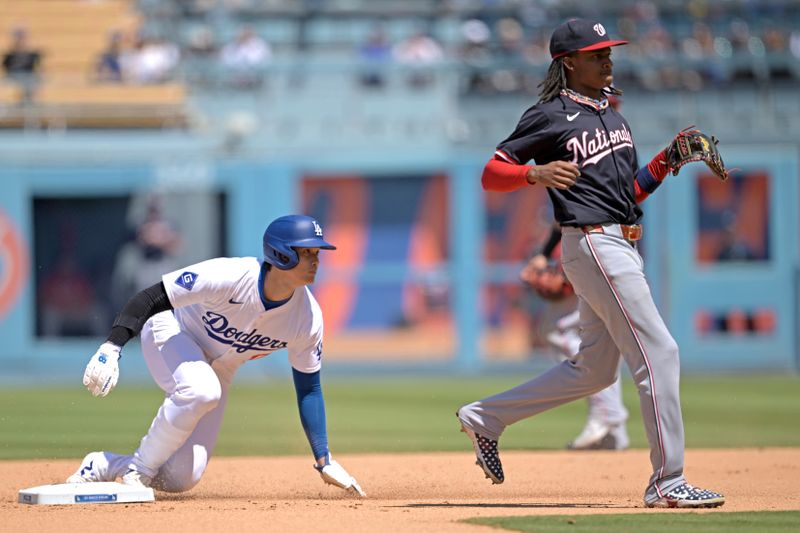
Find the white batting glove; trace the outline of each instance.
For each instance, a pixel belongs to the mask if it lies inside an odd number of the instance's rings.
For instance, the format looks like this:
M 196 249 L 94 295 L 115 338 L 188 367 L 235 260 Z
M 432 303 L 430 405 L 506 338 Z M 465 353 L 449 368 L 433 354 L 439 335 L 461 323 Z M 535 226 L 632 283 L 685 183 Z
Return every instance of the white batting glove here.
M 324 482 L 338 487 L 343 489 L 350 494 L 356 494 L 361 497 L 366 497 L 366 493 L 361 488 L 355 478 L 350 475 L 342 466 L 329 455 L 327 456 L 325 465 L 314 464 L 314 468 L 319 472 Z
M 114 388 L 117 383 L 119 375 L 119 368 L 118 363 L 121 348 L 111 343 L 106 342 L 102 344 L 98 350 L 92 357 L 86 367 L 83 379 L 83 383 L 94 396 L 99 396 L 104 397 Z

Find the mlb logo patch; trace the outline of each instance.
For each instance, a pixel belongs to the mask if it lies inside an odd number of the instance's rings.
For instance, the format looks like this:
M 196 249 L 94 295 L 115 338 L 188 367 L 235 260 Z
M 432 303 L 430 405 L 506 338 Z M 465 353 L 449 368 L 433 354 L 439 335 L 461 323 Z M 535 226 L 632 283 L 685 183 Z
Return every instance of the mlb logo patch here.
M 197 274 L 187 271 L 181 274 L 175 281 L 176 284 L 184 288 L 189 291 L 191 291 L 197 279 Z

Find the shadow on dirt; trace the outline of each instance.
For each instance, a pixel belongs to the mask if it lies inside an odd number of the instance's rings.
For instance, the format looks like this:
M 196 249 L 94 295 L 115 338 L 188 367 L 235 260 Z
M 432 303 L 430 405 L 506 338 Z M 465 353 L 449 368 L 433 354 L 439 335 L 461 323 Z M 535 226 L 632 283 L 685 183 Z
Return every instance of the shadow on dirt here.
M 445 502 L 441 503 L 415 503 L 397 506 L 388 506 L 388 507 L 411 508 L 493 508 L 506 509 L 529 508 L 591 508 L 614 509 L 627 509 L 637 507 L 631 505 L 592 503 L 454 503 Z

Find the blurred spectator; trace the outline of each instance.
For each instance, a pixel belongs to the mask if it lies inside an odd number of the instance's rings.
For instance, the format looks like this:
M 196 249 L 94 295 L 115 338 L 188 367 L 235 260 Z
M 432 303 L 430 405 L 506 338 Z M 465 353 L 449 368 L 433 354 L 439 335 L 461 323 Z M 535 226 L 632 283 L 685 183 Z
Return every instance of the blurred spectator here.
M 543 31 L 535 31 L 529 38 L 527 43 L 524 47 L 522 53 L 527 62 L 537 66 L 542 66 L 546 67 L 549 63 L 551 59 L 549 51 L 549 35 Z
M 496 26 L 499 45 L 497 53 L 501 58 L 517 58 L 522 54 L 524 33 L 521 25 L 517 21 L 509 17 L 499 20 Z
M 27 38 L 27 31 L 23 28 L 14 28 L 11 33 L 11 43 L 3 57 L 3 67 L 6 77 L 21 86 L 23 90 L 23 99 L 29 100 L 36 85 L 39 66 L 42 54 L 28 45 Z
M 463 41 L 459 53 L 460 58 L 468 69 L 465 92 L 470 93 L 487 94 L 493 92 L 490 77 L 487 71 L 493 60 L 489 44 L 491 37 L 491 31 L 486 23 L 482 20 L 474 18 L 465 21 L 461 26 L 461 34 Z
M 105 315 L 102 307 L 96 299 L 94 289 L 89 278 L 80 268 L 73 249 L 70 248 L 59 255 L 53 268 L 43 279 L 39 294 L 40 300 L 41 334 L 46 337 L 73 336 L 102 336 L 108 326 L 104 323 Z
M 653 25 L 648 31 L 640 36 L 640 47 L 645 63 L 640 65 L 640 74 L 643 86 L 651 90 L 674 89 L 680 87 L 680 70 L 674 60 L 676 54 L 671 35 L 661 25 Z
M 219 47 L 216 35 L 210 25 L 204 24 L 192 28 L 184 44 L 185 56 L 183 63 L 184 80 L 187 84 L 197 87 L 206 87 L 215 85 L 218 80 L 214 67 L 216 59 L 219 53 Z
M 409 76 L 409 84 L 415 87 L 423 87 L 429 85 L 433 80 L 431 69 L 427 68 L 442 62 L 444 58 L 444 51 L 440 44 L 425 32 L 419 32 L 397 44 L 393 49 L 393 56 L 398 63 L 417 69 Z
M 744 83 L 798 78 L 800 71 L 789 54 L 800 57 L 800 34 L 796 29 L 799 16 L 793 2 L 760 0 L 739 2 L 696 0 L 681 2 L 638 0 L 627 2 L 570 2 L 568 7 L 555 0 L 479 1 L 463 23 L 456 52 L 467 67 L 461 89 L 466 93 L 539 93 L 536 88 L 549 61 L 548 37 L 538 30 L 568 16 L 602 16 L 617 27 L 620 37 L 632 42 L 625 50 L 615 51 L 618 84 L 633 89 L 638 85 L 652 91 L 673 90 L 700 90 L 708 86 L 726 87 L 732 76 Z M 220 43 L 216 42 L 213 28 L 225 28 L 235 16 L 264 16 L 262 0 L 144 0 L 148 15 L 164 12 L 159 17 L 174 17 L 187 37 L 185 51 L 189 58 L 205 58 L 219 53 Z M 370 35 L 356 50 L 363 68 L 355 75 L 364 87 L 381 87 L 386 81 L 382 66 L 392 56 L 398 63 L 415 68 L 410 83 L 423 87 L 432 80 L 434 69 L 428 68 L 446 58 L 442 45 L 423 31 L 392 47 L 385 37 L 396 21 L 381 15 Z M 222 64 L 235 74 L 230 79 L 234 86 L 255 87 L 262 85 L 263 75 L 257 71 L 273 56 L 268 44 L 246 29 L 220 53 Z M 336 17 L 325 0 L 302 0 L 296 14 L 279 14 L 295 23 L 297 52 L 302 56 L 315 53 L 315 21 Z M 448 0 L 435 17 L 462 16 L 469 1 Z M 203 77 L 204 61 L 186 68 L 190 79 Z M 168 27 L 162 19 L 156 26 Z M 271 0 L 268 5 L 280 5 L 276 0 Z
M 729 38 L 734 52 L 747 52 L 748 50 L 750 37 L 750 31 L 748 23 L 741 19 L 735 19 L 730 22 Z
M 638 0 L 633 6 L 633 13 L 639 25 L 644 26 L 660 26 L 660 14 L 658 6 L 655 2 L 648 0 Z
M 763 40 L 767 53 L 785 53 L 788 49 L 786 34 L 778 28 L 772 27 L 766 29 L 763 38 Z
M 710 26 L 702 22 L 696 22 L 693 26 L 692 33 L 690 37 L 682 41 L 681 50 L 684 56 L 692 66 L 696 75 L 694 86 L 688 86 L 687 88 L 698 90 L 708 81 L 715 86 L 719 85 L 727 81 L 727 76 L 725 70 L 715 49 L 715 38 Z
M 187 39 L 186 48 L 187 53 L 192 57 L 201 58 L 211 57 L 218 53 L 218 46 L 216 37 L 211 27 L 203 25 L 193 28 Z
M 361 85 L 365 87 L 380 88 L 385 85 L 384 69 L 391 59 L 391 47 L 382 26 L 375 26 L 370 33 L 367 39 L 358 49 L 358 55 L 362 65 L 361 69 L 362 71 L 359 77 Z
M 800 59 L 800 30 L 793 30 L 790 35 L 789 40 L 789 49 L 791 53 L 796 59 Z
M 506 94 L 519 92 L 522 87 L 522 74 L 515 63 L 522 58 L 524 45 L 523 38 L 524 34 L 521 26 L 514 18 L 507 17 L 498 21 L 496 28 L 498 39 L 498 45 L 495 55 L 502 63 L 499 68 L 494 71 L 491 78 L 493 87 L 497 92 Z
M 112 303 L 115 307 L 126 302 L 133 294 L 156 283 L 161 275 L 178 267 L 177 255 L 183 244 L 182 236 L 176 227 L 163 216 L 163 198 L 156 196 L 148 198 L 144 218 L 134 231 L 132 240 L 124 245 L 117 256 L 112 279 Z
M 177 45 L 160 37 L 154 37 L 150 38 L 142 35 L 138 35 L 132 50 L 122 55 L 121 62 L 123 77 L 126 81 L 136 84 L 155 84 L 167 82 L 173 78 L 180 59 L 180 52 Z
M 762 39 L 765 47 L 765 54 L 777 60 L 769 61 L 769 79 L 775 81 L 784 80 L 793 80 L 793 75 L 789 61 L 786 60 L 786 56 L 789 49 L 788 37 L 781 29 L 774 27 L 766 28 Z
M 12 77 L 19 75 L 28 75 L 33 74 L 37 71 L 39 64 L 41 55 L 39 51 L 33 49 L 28 45 L 27 38 L 27 31 L 23 28 L 15 28 L 11 33 L 11 43 L 3 58 L 3 67 L 7 76 Z
M 258 35 L 249 27 L 244 27 L 233 41 L 225 45 L 221 52 L 221 60 L 224 67 L 228 70 L 230 84 L 234 87 L 244 89 L 259 88 L 263 82 L 263 73 L 260 69 L 272 59 L 272 50 L 268 43 Z
M 100 82 L 121 83 L 123 80 L 122 57 L 122 44 L 123 38 L 122 33 L 118 31 L 114 31 L 109 36 L 107 47 L 99 56 L 96 63 L 94 72 L 96 81 Z
M 734 61 L 731 76 L 731 80 L 735 82 L 753 82 L 757 77 L 756 72 L 754 72 L 751 57 L 753 54 L 753 46 L 756 40 L 760 43 L 760 40 L 752 36 L 750 30 L 749 25 L 744 20 L 738 19 L 734 19 L 730 25 L 729 39 L 732 49 L 732 60 Z

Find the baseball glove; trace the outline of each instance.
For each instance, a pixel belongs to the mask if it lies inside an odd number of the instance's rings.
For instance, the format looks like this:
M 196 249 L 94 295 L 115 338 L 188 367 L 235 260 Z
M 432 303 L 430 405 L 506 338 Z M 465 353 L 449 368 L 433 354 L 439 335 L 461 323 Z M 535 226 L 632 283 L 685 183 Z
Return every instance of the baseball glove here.
M 713 136 L 708 136 L 691 126 L 680 132 L 666 149 L 666 157 L 668 169 L 673 175 L 677 175 L 681 167 L 690 162 L 703 161 L 718 178 L 723 181 L 727 180 L 730 174 L 724 163 L 717 147 L 719 141 Z
M 546 268 L 536 270 L 530 273 L 524 280 L 530 288 L 536 292 L 541 298 L 551 301 L 555 301 L 563 299 L 574 294 L 574 290 L 560 266 L 557 262 L 550 261 Z

